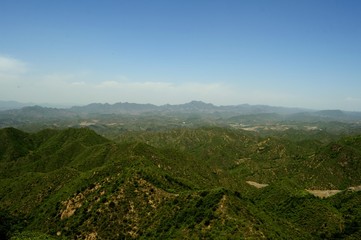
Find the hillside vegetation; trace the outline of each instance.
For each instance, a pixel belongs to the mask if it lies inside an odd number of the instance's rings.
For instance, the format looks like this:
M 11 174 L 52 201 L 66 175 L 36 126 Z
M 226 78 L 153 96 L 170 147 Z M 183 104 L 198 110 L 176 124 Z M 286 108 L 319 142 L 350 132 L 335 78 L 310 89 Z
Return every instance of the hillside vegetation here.
M 13 128 L 0 128 L 0 239 L 205 239 L 329 239 L 336 238 L 361 239 L 361 175 L 361 135 L 336 135 L 325 132 L 297 130 L 293 129 L 271 134 L 263 134 L 226 127 L 200 127 L 196 128 L 174 128 L 161 131 L 126 131 L 109 140 L 86 128 L 69 128 L 61 130 L 45 129 L 35 133 L 29 133 Z M 309 190 L 340 190 L 338 194 L 325 198 L 315 197 Z

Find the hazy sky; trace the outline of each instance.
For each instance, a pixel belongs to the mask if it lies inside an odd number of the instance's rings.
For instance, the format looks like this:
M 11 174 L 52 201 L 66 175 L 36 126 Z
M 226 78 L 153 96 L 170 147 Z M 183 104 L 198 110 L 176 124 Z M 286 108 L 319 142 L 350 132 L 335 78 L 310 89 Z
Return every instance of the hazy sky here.
M 114 1 L 68 0 L 55 1 L 47 0 L 1 0 L 0 7 L 0 100 L 14 100 L 24 102 L 74 104 L 85 104 L 93 102 L 127 102 L 165 104 L 185 103 L 194 100 L 200 100 L 218 105 L 259 104 L 327 109 L 361 110 L 361 1 L 357 0 L 248 0 L 203 0 L 163 0 L 118 0 Z

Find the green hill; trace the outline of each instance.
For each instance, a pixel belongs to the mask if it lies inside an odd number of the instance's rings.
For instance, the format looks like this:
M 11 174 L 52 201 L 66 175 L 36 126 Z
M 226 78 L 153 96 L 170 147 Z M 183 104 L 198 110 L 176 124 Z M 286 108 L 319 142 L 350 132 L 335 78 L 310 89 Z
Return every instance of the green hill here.
M 347 136 L 337 139 L 333 136 L 297 131 L 288 131 L 270 136 L 265 136 L 234 129 L 206 127 L 193 129 L 183 128 L 159 131 L 124 132 L 113 142 L 88 129 L 43 130 L 36 133 L 27 133 L 12 128 L 0 129 L 0 239 L 207 239 L 320 239 L 343 238 L 357 239 L 361 232 L 360 205 L 360 192 L 346 189 L 361 185 L 360 166 L 361 136 Z M 339 189 L 344 191 L 329 198 L 316 198 L 305 189 Z
M 3 129 L 0 129 L 0 137 L 1 141 L 0 150 L 0 160 L 2 161 L 6 161 L 6 162 L 14 160 L 26 155 L 29 151 L 31 149 L 35 146 L 32 145 L 34 145 L 32 140 L 27 133 L 21 131 L 14 128 L 7 128 Z

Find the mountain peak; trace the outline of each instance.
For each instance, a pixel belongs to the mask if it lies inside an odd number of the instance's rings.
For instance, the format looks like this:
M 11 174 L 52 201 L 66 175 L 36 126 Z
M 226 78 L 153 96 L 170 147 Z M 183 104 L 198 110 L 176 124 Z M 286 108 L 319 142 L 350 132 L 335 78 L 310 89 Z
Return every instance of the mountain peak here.
M 214 105 L 210 103 L 206 103 L 202 101 L 200 101 L 194 100 L 190 102 L 185 104 L 186 105 L 201 106 L 201 107 L 208 106 L 214 106 Z

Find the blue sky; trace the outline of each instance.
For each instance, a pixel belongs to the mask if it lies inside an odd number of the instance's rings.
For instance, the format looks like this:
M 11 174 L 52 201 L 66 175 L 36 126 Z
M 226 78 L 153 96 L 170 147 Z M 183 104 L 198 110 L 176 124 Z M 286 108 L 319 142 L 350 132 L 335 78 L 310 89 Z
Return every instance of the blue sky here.
M 23 102 L 67 104 L 85 104 L 93 102 L 129 102 L 163 104 L 183 103 L 193 100 L 200 100 L 218 105 L 257 104 L 324 109 L 361 110 L 361 1 L 353 0 L 342 1 L 324 0 L 301 1 L 291 0 L 255 0 L 245 1 L 217 0 L 148 1 L 144 0 L 118 1 L 64 0 L 60 1 L 20 0 L 2 0 L 0 6 L 0 100 L 15 100 Z

